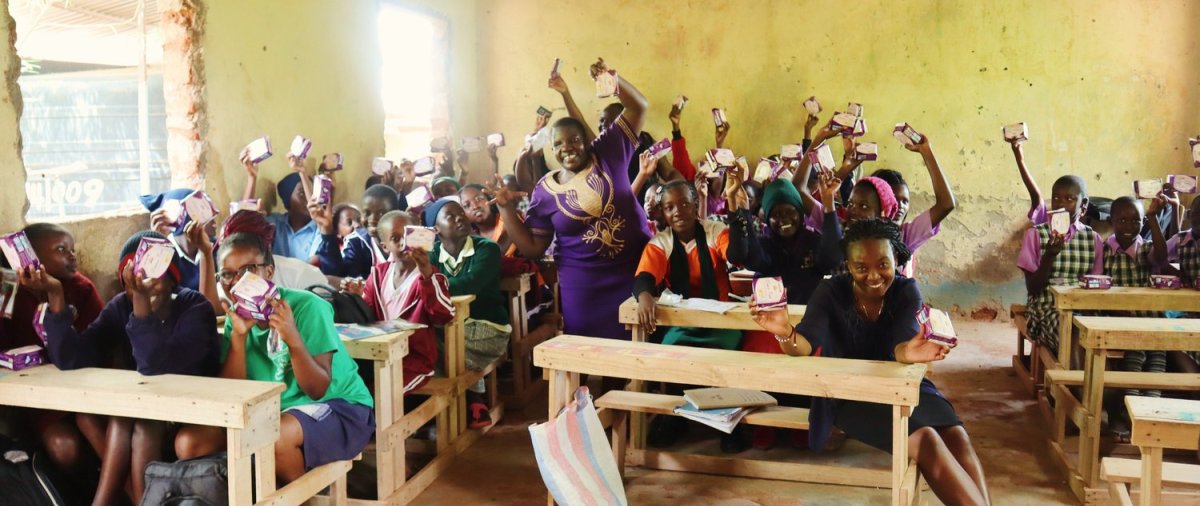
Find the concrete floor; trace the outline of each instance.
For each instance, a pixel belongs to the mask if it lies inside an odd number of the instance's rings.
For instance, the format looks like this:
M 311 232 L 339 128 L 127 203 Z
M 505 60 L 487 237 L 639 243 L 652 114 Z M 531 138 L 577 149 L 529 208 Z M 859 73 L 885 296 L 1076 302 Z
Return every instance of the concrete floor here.
M 1011 371 L 1011 356 L 1014 350 L 1015 329 L 1008 323 L 955 322 L 961 344 L 944 362 L 937 364 L 933 380 L 956 407 L 983 462 L 995 505 L 1034 505 L 1077 504 L 1061 474 L 1051 462 L 1046 447 L 1045 429 L 1033 400 L 1019 391 L 1019 383 Z M 471 447 L 413 505 L 519 505 L 544 504 L 545 493 L 530 445 L 527 426 L 545 417 L 545 401 L 508 413 L 504 422 Z M 625 484 L 630 505 L 698 504 L 727 506 L 820 504 L 825 505 L 888 504 L 888 491 L 649 470 L 629 468 Z M 886 462 L 886 454 L 850 442 L 842 449 L 838 458 L 875 463 Z M 765 454 L 773 458 L 799 457 L 799 450 L 776 448 Z M 763 452 L 750 449 L 743 456 L 761 458 Z M 941 504 L 930 494 L 925 494 L 931 504 Z

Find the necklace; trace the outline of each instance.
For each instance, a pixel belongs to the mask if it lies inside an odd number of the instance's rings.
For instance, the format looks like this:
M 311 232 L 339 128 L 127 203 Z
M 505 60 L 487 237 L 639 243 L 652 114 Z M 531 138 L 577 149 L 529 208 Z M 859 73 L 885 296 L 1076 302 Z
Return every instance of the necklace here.
M 883 301 L 880 302 L 878 309 L 874 312 L 874 316 L 872 317 L 865 304 L 861 300 L 858 304 L 860 310 L 863 317 L 867 318 L 870 321 L 874 321 L 878 319 L 881 314 L 883 307 Z

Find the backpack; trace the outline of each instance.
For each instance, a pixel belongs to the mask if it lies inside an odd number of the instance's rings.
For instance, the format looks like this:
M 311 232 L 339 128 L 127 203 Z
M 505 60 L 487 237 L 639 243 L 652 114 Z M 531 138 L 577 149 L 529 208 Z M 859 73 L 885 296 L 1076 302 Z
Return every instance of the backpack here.
M 228 485 L 226 453 L 169 463 L 163 462 L 153 462 L 148 465 L 145 472 L 145 490 L 141 506 L 228 506 Z
M 307 288 L 307 290 L 317 295 L 332 305 L 334 313 L 334 322 L 344 324 L 367 324 L 375 322 L 374 313 L 361 297 L 355 294 L 339 291 L 328 285 L 314 285 Z
M 3 458 L 0 458 L 0 492 L 0 506 L 64 506 L 69 504 L 58 491 L 52 482 L 50 476 L 50 469 L 52 465 L 43 453 L 35 451 L 29 446 L 14 442 L 6 437 L 0 435 L 0 450 L 3 450 Z

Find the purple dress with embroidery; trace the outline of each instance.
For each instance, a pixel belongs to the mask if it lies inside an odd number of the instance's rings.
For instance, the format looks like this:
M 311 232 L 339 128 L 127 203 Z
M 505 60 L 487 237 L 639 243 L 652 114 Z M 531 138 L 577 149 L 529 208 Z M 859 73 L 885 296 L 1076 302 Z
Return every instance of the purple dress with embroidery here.
M 555 238 L 556 246 L 555 259 L 558 270 L 565 332 L 571 334 L 629 340 L 630 334 L 618 320 L 619 305 L 631 296 L 633 278 L 644 247 L 651 236 L 644 211 L 633 195 L 627 169 L 638 143 L 636 136 L 622 116 L 592 142 L 594 164 L 564 183 L 559 183 L 557 177 L 563 169 L 546 174 L 535 187 L 525 223 L 535 235 Z

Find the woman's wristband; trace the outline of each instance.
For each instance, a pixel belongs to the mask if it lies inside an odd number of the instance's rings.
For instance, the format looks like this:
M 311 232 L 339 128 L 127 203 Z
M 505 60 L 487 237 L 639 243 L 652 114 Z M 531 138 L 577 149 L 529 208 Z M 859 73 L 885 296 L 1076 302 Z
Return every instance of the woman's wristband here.
M 780 344 L 786 344 L 784 343 L 795 345 L 797 332 L 793 327 L 787 337 L 776 335 L 774 336 Z

